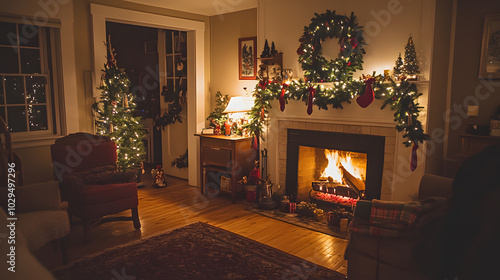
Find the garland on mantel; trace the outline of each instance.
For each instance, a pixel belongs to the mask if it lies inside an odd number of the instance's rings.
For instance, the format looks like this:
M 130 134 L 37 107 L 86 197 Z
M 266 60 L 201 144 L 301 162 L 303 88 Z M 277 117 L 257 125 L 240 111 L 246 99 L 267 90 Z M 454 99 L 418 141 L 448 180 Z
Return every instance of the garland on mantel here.
M 381 75 L 364 76 L 360 79 L 352 79 L 352 72 L 362 68 L 364 50 L 361 46 L 365 44 L 362 35 L 362 29 L 357 25 L 354 14 L 349 17 L 335 14 L 335 11 L 328 11 L 323 14 L 315 14 L 311 24 L 305 27 L 297 52 L 305 74 L 305 79 L 284 82 L 279 79 L 275 80 L 260 80 L 253 93 L 255 100 L 254 106 L 250 113 L 250 121 L 246 126 L 252 135 L 262 136 L 264 122 L 271 106 L 271 101 L 279 100 L 281 112 L 285 110 L 285 105 L 290 100 L 301 100 L 307 104 L 307 114 L 312 114 L 314 104 L 321 110 L 331 107 L 335 109 L 343 109 L 343 103 L 351 103 L 351 99 L 357 96 L 357 103 L 364 108 L 370 104 L 374 99 L 385 99 L 381 109 L 389 105 L 391 109 L 395 111 L 394 118 L 398 132 L 403 131 L 404 143 L 407 147 L 413 144 L 411 170 L 416 169 L 416 151 L 418 144 L 429 138 L 429 135 L 424 133 L 421 123 L 418 119 L 422 107 L 416 100 L 423 94 L 418 92 L 417 85 L 404 80 L 396 82 Z M 327 38 L 338 38 L 341 49 L 337 60 L 327 61 L 321 55 L 321 42 Z M 332 82 L 333 84 L 327 87 L 316 82 Z
M 302 79 L 298 80 L 294 80 L 289 84 L 262 80 L 257 84 L 253 93 L 255 100 L 254 106 L 250 113 L 250 120 L 247 127 L 252 135 L 262 136 L 264 121 L 271 107 L 271 101 L 283 99 L 286 104 L 290 100 L 300 100 L 306 103 L 311 109 L 314 104 L 320 109 L 328 110 L 330 106 L 335 109 L 343 109 L 343 103 L 351 103 L 351 99 L 364 93 L 366 86 L 364 80 L 352 80 L 348 82 L 335 82 L 332 87 L 324 87 L 323 85 L 310 83 Z M 425 134 L 421 123 L 418 119 L 420 112 L 423 107 L 419 105 L 417 99 L 423 94 L 418 92 L 416 84 L 405 81 L 397 83 L 391 80 L 388 83 L 382 75 L 371 76 L 374 80 L 372 86 L 376 99 L 385 99 L 381 109 L 389 105 L 392 110 L 395 110 L 394 117 L 396 124 L 396 128 L 399 132 L 404 131 L 403 137 L 407 139 L 404 142 L 405 146 L 417 145 L 430 137 Z M 309 97 L 311 90 L 315 92 L 312 102 Z

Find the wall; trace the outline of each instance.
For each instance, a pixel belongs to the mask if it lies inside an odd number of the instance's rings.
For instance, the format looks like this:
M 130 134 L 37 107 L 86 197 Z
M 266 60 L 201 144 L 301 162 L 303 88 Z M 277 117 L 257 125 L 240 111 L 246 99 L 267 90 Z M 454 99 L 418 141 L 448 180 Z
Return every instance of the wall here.
M 436 2 L 436 13 L 434 29 L 434 39 L 432 55 L 431 76 L 431 81 L 429 90 L 431 94 L 429 96 L 427 133 L 431 135 L 431 141 L 427 142 L 426 165 L 426 173 L 438 175 L 443 175 L 443 168 L 445 145 L 445 129 L 446 125 L 444 113 L 447 107 L 448 79 L 451 72 L 449 70 L 450 63 L 451 43 L 453 37 L 452 30 L 452 23 L 454 16 L 454 9 L 453 0 L 441 0 Z
M 212 65 L 210 90 L 212 94 L 212 110 L 207 112 L 211 112 L 215 106 L 215 93 L 220 90 L 222 94 L 232 96 L 242 95 L 246 92 L 242 88 L 246 86 L 248 91 L 252 91 L 258 81 L 252 80 L 239 80 L 238 55 L 238 38 L 249 37 L 253 37 L 257 35 L 257 9 L 250 9 L 243 11 L 225 14 L 211 17 L 211 31 L 212 35 L 211 39 L 212 43 L 211 49 Z
M 489 125 L 489 118 L 496 107 L 500 105 L 500 85 L 499 81 L 482 81 L 478 79 L 484 20 L 484 15 L 495 13 L 500 13 L 500 1 L 494 0 L 488 0 L 468 1 L 458 0 L 457 5 L 455 37 L 453 52 L 453 65 L 451 66 L 452 76 L 449 89 L 450 95 L 450 102 L 447 106 L 451 112 L 448 129 L 449 129 L 449 136 L 447 151 L 447 156 L 451 157 L 460 150 L 461 142 L 459 135 L 465 132 L 467 105 L 479 105 L 479 115 L 477 118 L 478 124 Z M 491 87 L 486 87 L 487 82 Z
M 362 74 L 382 73 L 384 69 L 392 69 L 399 53 L 404 53 L 404 48 L 410 35 L 413 36 L 421 68 L 422 81 L 418 83 L 419 91 L 425 94 L 418 101 L 424 108 L 421 115 L 422 122 L 427 125 L 427 101 L 430 94 L 429 89 L 430 67 L 432 59 L 435 1 L 408 1 L 386 0 L 342 1 L 318 0 L 305 2 L 297 0 L 261 0 L 258 9 L 258 46 L 262 46 L 265 39 L 275 42 L 277 49 L 283 52 L 284 68 L 293 69 L 295 78 L 303 76 L 296 51 L 299 44 L 298 40 L 302 34 L 304 26 L 308 25 L 315 13 L 324 13 L 327 9 L 334 10 L 339 14 L 348 14 L 355 12 L 359 25 L 364 26 L 364 37 L 368 44 L 365 48 L 364 69 L 355 74 L 356 79 Z M 269 169 L 272 181 L 280 183 L 281 179 L 276 176 L 280 167 L 277 163 L 283 160 L 278 148 L 283 144 L 276 137 L 280 131 L 277 120 L 293 121 L 299 119 L 306 122 L 351 125 L 366 125 L 383 129 L 395 127 L 393 113 L 390 109 L 380 110 L 383 101 L 378 100 L 365 109 L 360 108 L 355 102 L 345 105 L 343 110 L 320 110 L 316 107 L 310 116 L 306 114 L 305 103 L 292 101 L 287 104 L 284 112 L 279 111 L 277 102 L 273 102 L 268 138 L 262 146 L 269 149 Z M 395 200 L 407 200 L 413 198 L 417 191 L 420 179 L 425 170 L 425 146 L 419 150 L 419 164 L 415 173 L 409 170 L 411 148 L 404 148 L 402 134 L 398 134 L 393 148 L 395 155 L 394 172 L 384 197 Z M 326 58 L 335 58 L 339 48 L 335 40 L 328 40 L 323 43 L 323 53 Z

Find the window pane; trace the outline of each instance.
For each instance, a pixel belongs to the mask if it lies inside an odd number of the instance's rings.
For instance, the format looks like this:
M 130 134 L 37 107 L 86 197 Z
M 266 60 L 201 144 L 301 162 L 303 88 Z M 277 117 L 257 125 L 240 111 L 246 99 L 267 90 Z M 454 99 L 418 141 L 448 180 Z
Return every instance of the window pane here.
M 46 103 L 46 84 L 47 82 L 45 77 L 37 76 L 29 76 L 31 77 L 26 77 L 26 96 L 28 103 Z
M 9 130 L 12 132 L 20 132 L 27 131 L 25 106 L 10 106 L 12 107 L 7 107 L 8 121 Z
M 4 99 L 3 84 L 3 76 L 0 75 L 0 104 L 4 104 Z
M 15 23 L 0 22 L 0 45 L 6 45 L 17 46 L 17 42 L 16 25 Z
M 24 80 L 22 76 L 6 76 L 4 77 L 6 96 L 7 104 L 25 104 L 24 81 L 22 80 Z
M 21 60 L 21 67 L 22 73 L 38 74 L 41 73 L 40 58 L 40 50 L 38 49 L 22 49 L 20 50 Z
M 44 130 L 48 130 L 47 117 L 47 110 L 45 105 L 29 105 L 28 108 L 29 121 L 30 131 Z
M 19 28 L 19 45 L 22 46 L 38 47 L 39 45 L 39 28 L 35 26 L 31 25 L 21 25 L 20 23 Z
M 17 55 L 18 48 L 8 47 L 0 47 L 0 73 L 19 73 L 19 68 L 18 53 Z
M 172 31 L 165 30 L 165 42 L 166 50 L 165 54 L 169 54 L 173 53 L 172 44 Z

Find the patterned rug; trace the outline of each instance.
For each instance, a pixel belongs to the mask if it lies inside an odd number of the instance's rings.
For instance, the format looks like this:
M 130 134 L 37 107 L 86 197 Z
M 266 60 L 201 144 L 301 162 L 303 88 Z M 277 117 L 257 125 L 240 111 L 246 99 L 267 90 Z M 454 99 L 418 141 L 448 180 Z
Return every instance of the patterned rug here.
M 87 257 L 79 261 L 53 271 L 55 277 L 62 280 L 99 279 L 107 280 L 112 279 L 142 280 L 163 279 L 215 279 L 219 280 L 226 279 L 250 280 L 263 279 L 326 279 L 335 280 L 345 279 L 344 275 L 260 243 L 230 232 L 204 223 L 199 222 L 128 245 L 115 248 L 94 256 Z

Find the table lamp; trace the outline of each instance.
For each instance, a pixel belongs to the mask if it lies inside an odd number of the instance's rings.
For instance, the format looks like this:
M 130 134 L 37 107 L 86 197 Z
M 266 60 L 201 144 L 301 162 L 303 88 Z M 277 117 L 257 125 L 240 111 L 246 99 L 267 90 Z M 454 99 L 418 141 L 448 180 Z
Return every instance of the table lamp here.
M 236 123 L 238 123 L 244 120 L 247 112 L 250 111 L 253 106 L 253 97 L 235 96 L 236 97 L 231 97 L 229 102 L 226 108 L 222 113 L 228 113 L 228 124 L 224 127 L 226 127 L 226 131 L 225 135 L 228 136 L 230 135 L 230 131 L 228 131 L 228 125 L 231 127 Z
M 479 106 L 469 105 L 467 108 L 467 115 L 469 119 L 466 132 L 472 134 L 477 134 L 478 125 L 475 123 L 475 116 L 476 118 L 479 114 Z

